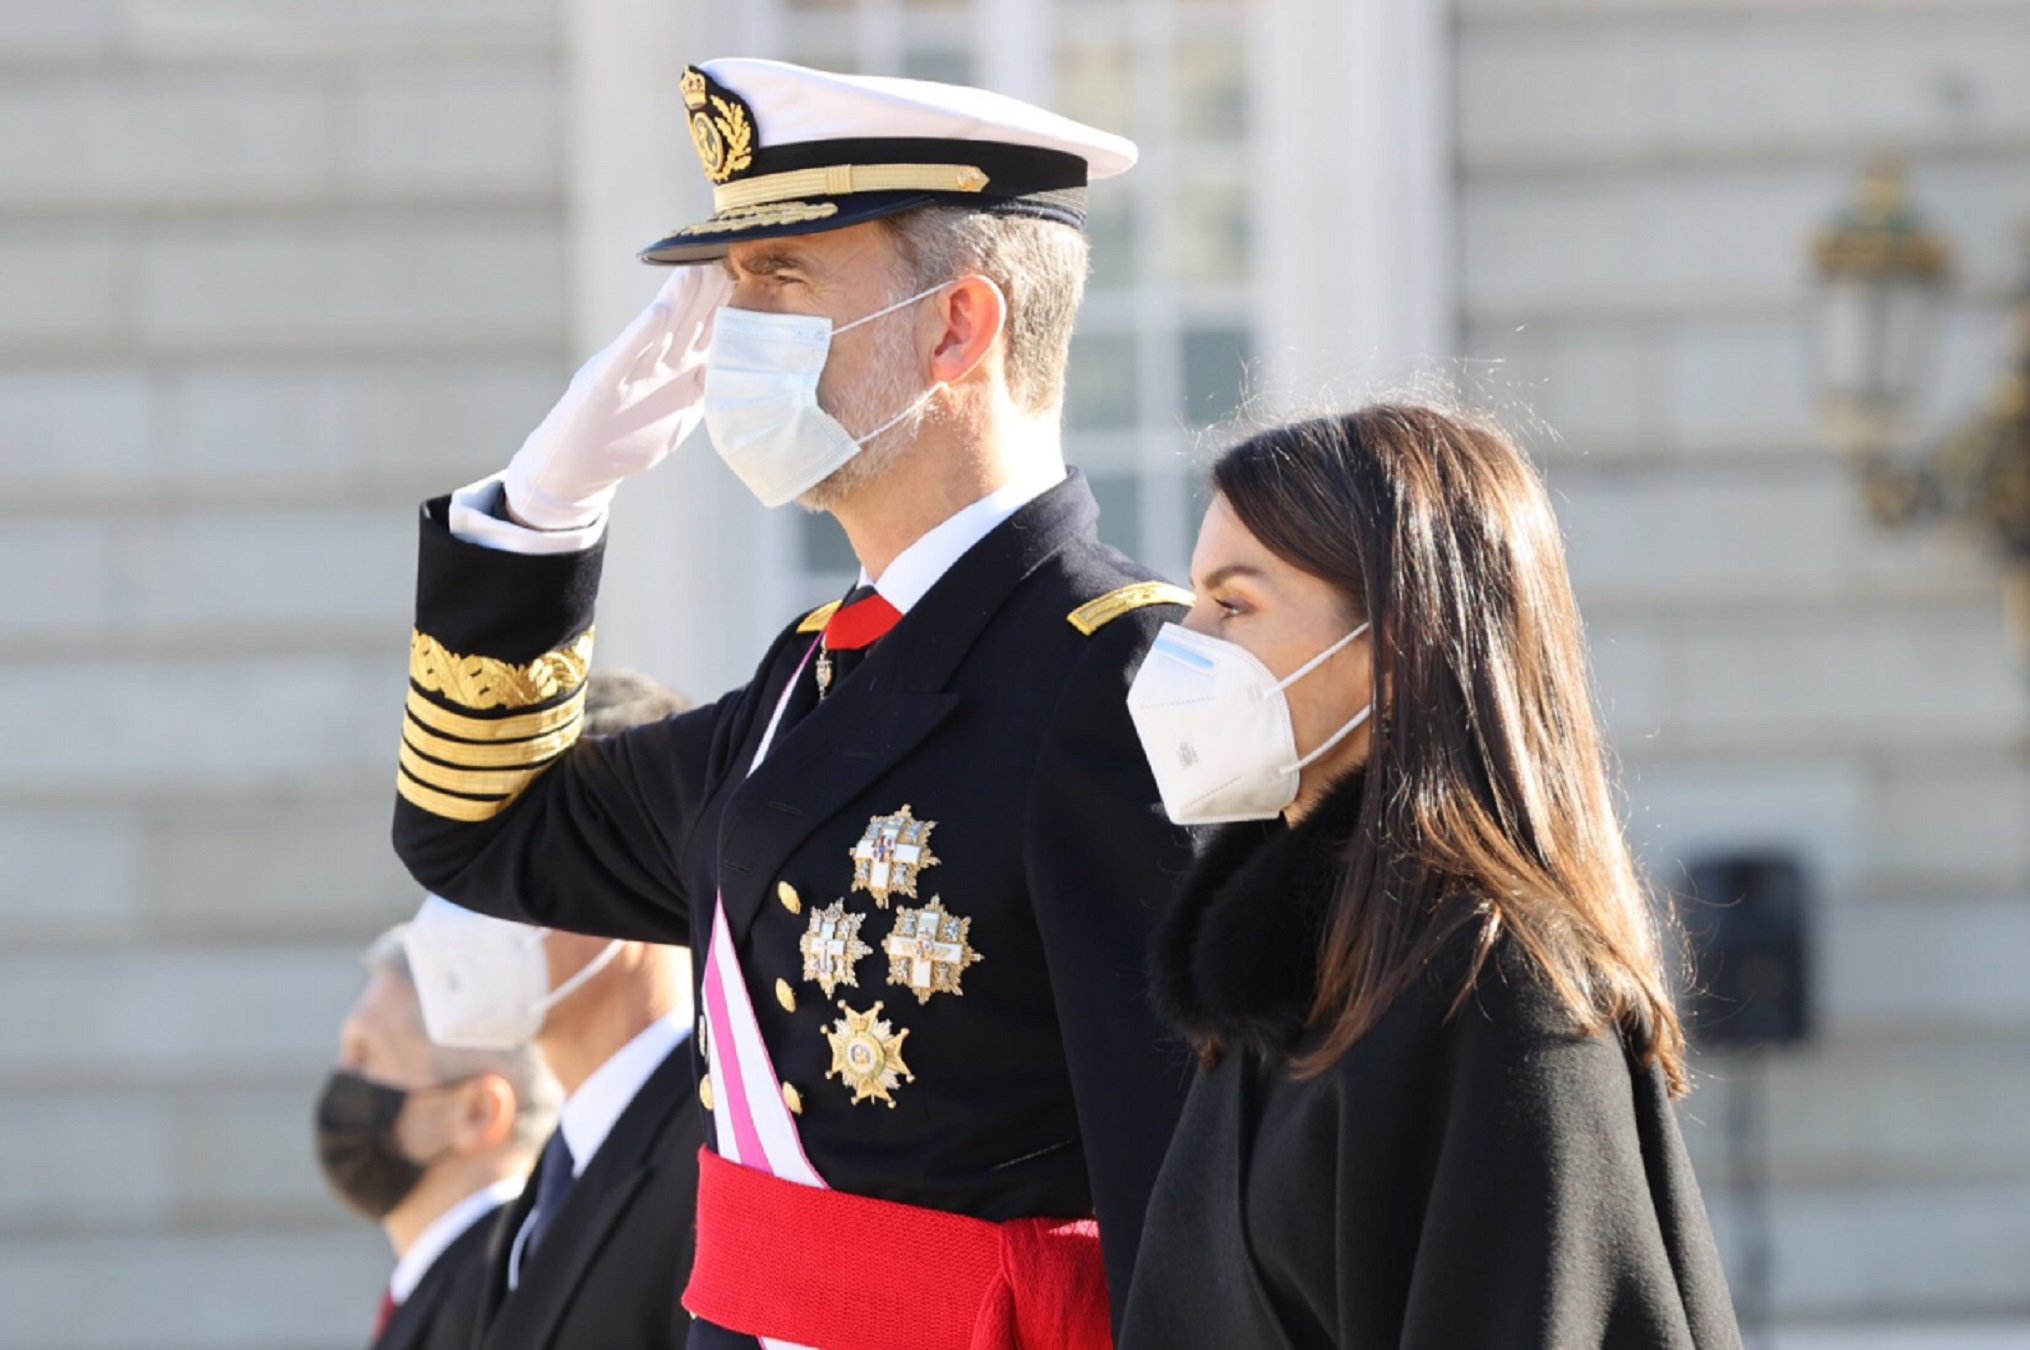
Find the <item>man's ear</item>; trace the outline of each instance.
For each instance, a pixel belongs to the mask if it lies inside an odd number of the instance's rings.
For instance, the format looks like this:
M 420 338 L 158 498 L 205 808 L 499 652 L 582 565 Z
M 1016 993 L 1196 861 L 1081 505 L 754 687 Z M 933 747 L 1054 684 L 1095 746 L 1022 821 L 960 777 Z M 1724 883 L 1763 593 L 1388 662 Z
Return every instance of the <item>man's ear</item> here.
M 994 347 L 1006 324 L 1006 300 L 998 284 L 983 275 L 969 274 L 951 283 L 936 300 L 932 310 L 942 320 L 942 329 L 932 349 L 930 373 L 933 381 L 957 385 L 976 369 Z
M 510 1083 L 499 1074 L 485 1073 L 472 1080 L 462 1097 L 460 1113 L 456 1125 L 456 1142 L 467 1152 L 487 1151 L 506 1142 L 513 1128 L 518 1110 L 516 1096 Z

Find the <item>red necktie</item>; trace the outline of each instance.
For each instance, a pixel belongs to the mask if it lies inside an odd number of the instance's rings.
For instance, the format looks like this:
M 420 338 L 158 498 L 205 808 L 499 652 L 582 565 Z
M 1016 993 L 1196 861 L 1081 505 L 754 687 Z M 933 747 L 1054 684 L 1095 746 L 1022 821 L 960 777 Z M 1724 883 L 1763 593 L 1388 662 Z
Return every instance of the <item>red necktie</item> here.
M 902 613 L 872 588 L 861 588 L 831 616 L 823 631 L 823 643 L 827 651 L 858 651 L 870 646 L 888 633 L 902 619 Z
M 390 1320 L 399 1305 L 392 1293 L 392 1289 L 384 1289 L 375 1319 L 372 1340 L 377 1343 L 384 1335 Z
M 867 650 L 900 622 L 903 614 L 871 587 L 858 587 L 848 595 L 826 624 L 821 639 L 823 650 L 817 663 L 816 676 L 820 697 L 824 697 L 835 682 L 848 675 Z

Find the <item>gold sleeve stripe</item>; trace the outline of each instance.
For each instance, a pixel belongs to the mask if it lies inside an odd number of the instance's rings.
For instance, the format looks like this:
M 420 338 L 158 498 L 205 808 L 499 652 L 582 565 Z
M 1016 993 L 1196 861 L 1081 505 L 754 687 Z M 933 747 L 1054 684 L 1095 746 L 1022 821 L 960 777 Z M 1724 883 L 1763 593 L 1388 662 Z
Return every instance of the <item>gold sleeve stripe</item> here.
M 551 758 L 576 742 L 582 725 L 574 722 L 556 731 L 529 740 L 497 743 L 477 743 L 443 738 L 428 731 L 412 717 L 404 727 L 404 739 L 419 751 L 435 759 L 463 768 L 522 768 Z
M 800 622 L 796 631 L 800 634 L 811 634 L 821 632 L 839 607 L 840 602 L 833 600 L 806 615 Z
M 516 794 L 548 765 L 528 769 L 501 771 L 465 770 L 440 765 L 419 755 L 405 740 L 401 745 L 399 760 L 401 767 L 418 780 L 435 787 L 467 795 Z
M 481 800 L 459 797 L 437 791 L 421 784 L 405 773 L 398 773 L 397 789 L 400 796 L 422 810 L 441 817 L 468 823 L 484 822 L 498 815 L 512 803 L 514 797 L 504 797 Z
M 517 741 L 548 733 L 575 721 L 583 710 L 585 692 L 581 689 L 564 702 L 538 712 L 493 719 L 470 717 L 445 709 L 423 697 L 421 693 L 412 688 L 409 692 L 406 707 L 412 718 L 439 733 L 475 741 Z
M 569 644 L 519 665 L 484 656 L 463 655 L 449 651 L 431 636 L 416 629 L 413 633 L 409 676 L 415 685 L 426 692 L 438 693 L 459 706 L 478 711 L 501 707 L 512 709 L 530 707 L 576 690 L 585 682 L 594 643 L 594 629 L 588 628 Z
M 1179 605 L 1189 608 L 1195 599 L 1191 591 L 1165 582 L 1149 581 L 1125 586 L 1080 606 L 1067 617 L 1071 625 L 1083 635 L 1090 636 L 1112 621 L 1134 610 L 1154 605 Z

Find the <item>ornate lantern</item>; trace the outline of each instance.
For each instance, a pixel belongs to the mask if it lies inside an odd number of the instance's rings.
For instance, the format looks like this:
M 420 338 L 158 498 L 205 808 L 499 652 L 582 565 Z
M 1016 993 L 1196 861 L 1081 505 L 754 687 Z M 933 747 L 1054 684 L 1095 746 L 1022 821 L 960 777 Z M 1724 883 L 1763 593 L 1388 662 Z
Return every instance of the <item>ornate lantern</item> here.
M 1886 157 L 1873 162 L 1863 175 L 1857 199 L 1816 239 L 1813 251 L 1819 277 L 1818 307 L 1821 408 L 1826 438 L 1872 468 L 1909 444 L 1911 407 L 1929 365 L 1936 313 L 1948 265 L 1948 249 L 1920 220 L 1909 201 L 1900 162 Z
M 1869 166 L 1857 200 L 1813 244 L 1820 283 L 1821 399 L 1825 437 L 1856 460 L 1872 512 L 1884 524 L 1905 525 L 1928 519 L 1952 520 L 1981 536 L 2005 563 L 2009 624 L 2025 663 L 2030 665 L 2030 284 L 2015 307 L 2015 353 L 1982 409 L 1928 450 L 1913 444 L 1911 407 L 1928 364 L 1932 329 L 1948 265 L 1948 249 L 1922 222 L 1907 198 L 1900 166 L 1887 158 Z

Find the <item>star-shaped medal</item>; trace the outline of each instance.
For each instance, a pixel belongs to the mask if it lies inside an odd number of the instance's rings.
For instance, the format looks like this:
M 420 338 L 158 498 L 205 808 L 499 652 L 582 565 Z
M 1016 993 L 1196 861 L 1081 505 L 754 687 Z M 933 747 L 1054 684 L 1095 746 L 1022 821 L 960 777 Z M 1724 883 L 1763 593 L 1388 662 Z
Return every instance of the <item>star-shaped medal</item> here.
M 803 960 L 803 978 L 819 983 L 829 999 L 840 984 L 858 987 L 855 967 L 858 961 L 873 951 L 857 935 L 866 915 L 845 912 L 843 900 L 838 900 L 821 910 L 813 910 L 799 945 Z
M 856 1012 L 842 1000 L 838 1005 L 844 1014 L 825 1034 L 834 1055 L 826 1078 L 837 1077 L 853 1092 L 853 1105 L 870 1099 L 879 1100 L 893 1108 L 896 1104 L 892 1094 L 902 1080 L 914 1081 L 914 1075 L 902 1058 L 902 1046 L 909 1033 L 907 1029 L 896 1033 L 880 1014 L 884 1005 L 878 1001 L 866 1012 Z

